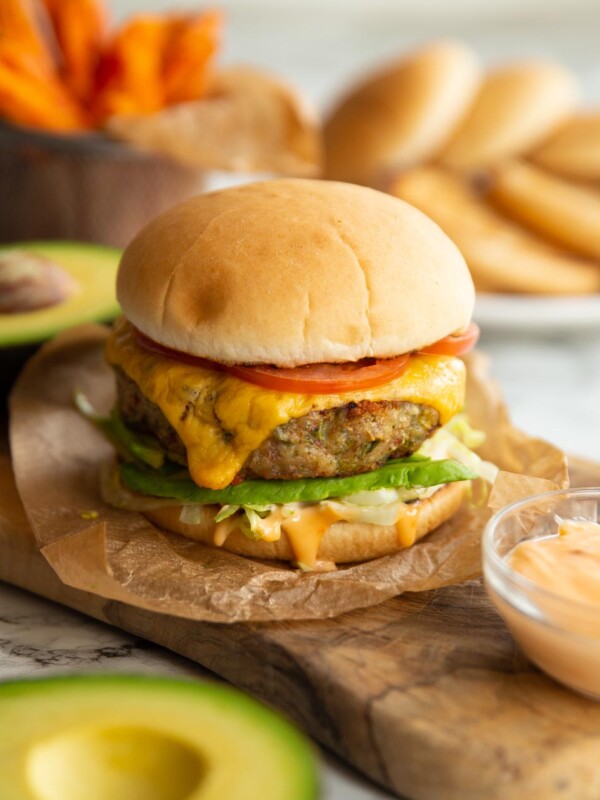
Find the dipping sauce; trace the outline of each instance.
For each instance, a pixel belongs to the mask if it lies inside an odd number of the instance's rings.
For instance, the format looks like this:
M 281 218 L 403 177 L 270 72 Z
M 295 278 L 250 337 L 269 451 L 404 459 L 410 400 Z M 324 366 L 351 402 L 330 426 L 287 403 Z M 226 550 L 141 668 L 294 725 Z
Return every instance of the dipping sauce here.
M 503 561 L 510 570 L 501 576 L 487 563 L 485 570 L 488 593 L 521 648 L 536 665 L 560 682 L 577 691 L 600 700 L 600 525 L 594 522 L 575 519 L 562 521 L 559 516 L 556 523 L 557 533 L 524 540 L 504 554 Z M 530 587 L 522 584 L 522 576 L 532 583 Z
M 597 604 L 600 619 L 600 524 L 591 521 L 573 520 L 565 520 L 560 523 L 558 535 L 525 541 L 517 545 L 508 555 L 506 562 L 516 571 L 541 587 L 574 601 L 587 604 Z

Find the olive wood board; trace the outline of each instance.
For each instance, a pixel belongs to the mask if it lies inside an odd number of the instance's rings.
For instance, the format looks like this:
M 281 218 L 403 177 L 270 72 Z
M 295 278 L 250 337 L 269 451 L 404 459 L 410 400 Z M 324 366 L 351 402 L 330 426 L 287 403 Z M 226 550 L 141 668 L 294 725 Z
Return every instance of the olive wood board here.
M 563 689 L 530 665 L 519 652 L 477 581 L 425 593 L 410 594 L 328 621 L 224 625 L 191 621 L 142 610 L 64 586 L 37 550 L 13 482 L 8 456 L 0 454 L 0 489 L 14 497 L 10 517 L 0 528 L 0 579 L 166 647 L 193 660 L 282 711 L 319 742 L 395 795 L 416 800 L 597 800 L 600 796 L 600 705 Z M 600 465 L 573 458 L 571 472 L 573 485 L 600 485 Z

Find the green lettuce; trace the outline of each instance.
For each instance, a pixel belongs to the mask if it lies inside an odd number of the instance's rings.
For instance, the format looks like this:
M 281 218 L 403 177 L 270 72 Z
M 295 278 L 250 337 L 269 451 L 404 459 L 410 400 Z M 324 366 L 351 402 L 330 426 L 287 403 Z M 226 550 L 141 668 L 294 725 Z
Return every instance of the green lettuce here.
M 197 486 L 188 476 L 168 475 L 149 470 L 139 463 L 127 462 L 120 465 L 120 473 L 123 483 L 131 490 L 156 497 L 169 498 L 186 503 L 247 506 L 265 504 L 284 504 L 294 502 L 316 502 L 330 498 L 338 498 L 364 491 L 371 491 L 386 488 L 398 488 L 427 487 L 477 478 L 476 472 L 454 460 L 431 461 L 427 458 L 408 458 L 389 461 L 377 470 L 347 477 L 298 479 L 294 480 L 249 480 L 217 491 Z
M 135 432 L 126 426 L 115 408 L 108 417 L 96 413 L 84 394 L 77 391 L 74 396 L 74 402 L 79 411 L 96 426 L 115 448 L 121 457 L 127 460 L 136 460 L 156 469 L 163 467 L 166 457 L 165 452 L 154 437 Z

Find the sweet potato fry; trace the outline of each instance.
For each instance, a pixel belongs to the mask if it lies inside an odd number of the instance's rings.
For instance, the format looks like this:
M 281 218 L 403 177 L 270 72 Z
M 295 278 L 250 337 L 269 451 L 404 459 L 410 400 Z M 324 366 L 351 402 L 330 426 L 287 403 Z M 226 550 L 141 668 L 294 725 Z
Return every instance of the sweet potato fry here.
M 64 81 L 76 97 L 85 102 L 89 101 L 93 89 L 94 77 L 100 56 L 100 48 L 105 36 L 107 24 L 107 15 L 105 9 L 99 0 L 43 0 L 51 21 L 55 36 L 62 55 L 61 73 Z
M 52 71 L 55 67 L 51 51 L 41 29 L 39 17 L 39 7 L 31 0 L 0 0 L 0 47 L 17 48 L 28 60 L 37 62 L 41 70 Z
M 30 51 L 25 49 L 17 42 L 0 39 L 0 64 L 20 74 L 40 79 L 46 78 L 54 73 L 50 72 L 47 66 L 40 62 L 36 55 Z
M 457 244 L 469 266 L 478 290 L 567 295 L 591 293 L 600 290 L 600 271 L 595 263 L 574 256 L 547 243 L 527 230 L 505 218 L 475 192 L 468 181 L 460 176 L 436 167 L 424 167 L 400 175 L 389 188 L 391 193 L 411 203 L 430 216 Z
M 94 115 L 99 122 L 115 114 L 151 114 L 163 107 L 165 100 L 162 76 L 163 53 L 169 34 L 169 21 L 157 15 L 140 15 L 133 18 L 120 29 L 106 45 L 101 56 L 96 77 L 96 96 L 93 106 Z
M 85 115 L 60 82 L 50 74 L 40 77 L 35 74 L 25 73 L 0 58 L 0 116 L 9 121 L 20 125 L 57 131 L 72 132 L 84 130 L 87 126 Z
M 195 17 L 174 19 L 171 24 L 171 32 L 165 49 L 163 76 L 166 104 L 173 104 L 195 100 L 203 96 L 207 88 L 210 63 L 220 44 L 223 19 L 220 11 L 212 10 Z

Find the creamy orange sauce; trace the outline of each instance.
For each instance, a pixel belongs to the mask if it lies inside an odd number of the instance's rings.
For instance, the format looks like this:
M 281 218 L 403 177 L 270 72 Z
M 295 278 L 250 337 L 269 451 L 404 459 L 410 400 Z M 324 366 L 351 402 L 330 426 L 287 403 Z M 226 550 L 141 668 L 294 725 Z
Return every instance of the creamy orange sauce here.
M 530 592 L 525 605 L 509 594 L 502 596 L 488 584 L 489 595 L 507 624 L 516 640 L 531 660 L 547 673 L 568 687 L 600 699 L 600 524 L 586 521 L 570 520 L 561 523 L 557 535 L 525 541 L 515 547 L 507 558 L 507 563 L 517 572 L 548 593 L 536 596 Z
M 331 524 L 341 517 L 330 507 L 313 506 L 302 509 L 295 517 L 289 518 L 282 523 L 282 527 L 288 537 L 297 562 L 310 568 L 314 568 L 317 561 L 317 555 L 321 540 L 326 531 Z
M 574 601 L 600 606 L 600 525 L 590 521 L 568 520 L 560 523 L 558 535 L 525 541 L 516 546 L 509 556 L 507 560 L 512 569 L 523 575 L 536 584 L 554 593 Z
M 309 505 L 294 503 L 276 508 L 258 523 L 256 529 L 262 540 L 268 542 L 278 541 L 283 530 L 288 537 L 294 556 L 295 562 L 310 569 L 315 569 L 319 563 L 317 558 L 321 540 L 330 526 L 335 522 L 347 518 L 340 508 L 328 503 Z M 415 543 L 418 524 L 418 507 L 413 504 L 399 504 L 398 516 L 395 525 L 400 546 L 408 547 Z M 236 515 L 226 519 L 216 525 L 213 541 L 216 546 L 222 546 L 228 537 L 240 524 L 240 517 Z M 331 564 L 328 569 L 333 568 Z
M 321 540 L 330 525 L 342 517 L 332 507 L 317 505 L 304 507 L 299 504 L 289 504 L 275 510 L 260 521 L 258 529 L 262 540 L 268 542 L 279 541 L 282 529 L 288 537 L 296 562 L 313 570 L 317 564 L 317 556 Z M 217 524 L 213 540 L 215 545 L 222 546 L 231 532 L 239 526 L 240 518 L 236 516 L 228 518 Z
M 222 547 L 230 533 L 237 528 L 239 524 L 239 520 L 233 516 L 227 518 L 216 524 L 213 536 L 213 542 L 215 546 Z
M 403 547 L 408 547 L 414 544 L 416 538 L 418 521 L 418 506 L 414 505 L 401 505 L 400 508 L 399 516 L 396 522 L 396 527 L 399 544 Z

